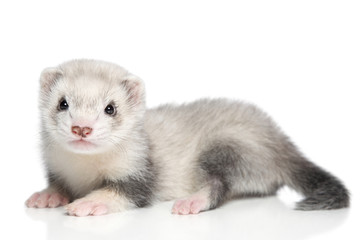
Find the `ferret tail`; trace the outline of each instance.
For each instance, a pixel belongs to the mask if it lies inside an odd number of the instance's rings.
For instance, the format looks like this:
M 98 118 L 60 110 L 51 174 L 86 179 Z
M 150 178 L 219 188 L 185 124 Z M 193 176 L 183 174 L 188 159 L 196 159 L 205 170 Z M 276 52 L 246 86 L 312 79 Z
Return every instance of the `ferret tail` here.
M 322 169 L 311 162 L 303 158 L 300 160 L 296 161 L 291 164 L 289 175 L 287 178 L 287 185 L 306 196 L 303 200 L 297 203 L 296 208 L 298 210 L 328 210 L 349 207 L 350 203 L 350 196 L 349 192 L 340 180 L 328 172 Z

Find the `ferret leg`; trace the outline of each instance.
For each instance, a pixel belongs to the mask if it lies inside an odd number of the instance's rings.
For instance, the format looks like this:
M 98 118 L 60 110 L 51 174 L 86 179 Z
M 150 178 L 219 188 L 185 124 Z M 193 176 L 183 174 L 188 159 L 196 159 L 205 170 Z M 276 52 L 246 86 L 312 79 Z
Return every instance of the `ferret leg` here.
M 176 201 L 171 212 L 177 214 L 196 214 L 200 212 L 216 208 L 224 202 L 229 196 L 230 188 L 232 183 L 238 174 L 238 170 L 241 165 L 242 158 L 238 144 L 235 141 L 218 139 L 210 144 L 208 146 L 199 156 L 199 175 L 201 175 L 205 186 L 197 192 L 189 197 L 188 198 Z
M 122 211 L 129 208 L 133 207 L 133 205 L 126 197 L 108 189 L 101 189 L 94 191 L 82 198 L 76 200 L 65 207 L 66 210 L 69 215 L 82 217 L 83 216 L 95 216 L 102 215 L 110 213 Z
M 68 197 L 60 193 L 50 186 L 49 188 L 44 189 L 43 191 L 34 193 L 25 203 L 26 206 L 30 208 L 53 208 L 66 205 L 69 201 Z
M 153 194 L 154 180 L 149 171 L 148 173 L 141 176 L 129 176 L 125 179 L 116 181 L 110 180 L 105 180 L 103 184 L 102 188 L 94 191 L 82 198 L 77 200 L 65 207 L 69 215 L 78 216 L 100 215 L 117 212 L 136 207 L 143 207 L 150 204 Z
M 216 179 L 208 181 L 207 185 L 194 194 L 186 198 L 175 201 L 175 202 L 172 208 L 172 213 L 175 214 L 184 215 L 193 214 L 197 214 L 203 211 L 209 210 L 215 208 L 222 203 L 226 195 L 227 190 L 225 185 L 220 181 Z

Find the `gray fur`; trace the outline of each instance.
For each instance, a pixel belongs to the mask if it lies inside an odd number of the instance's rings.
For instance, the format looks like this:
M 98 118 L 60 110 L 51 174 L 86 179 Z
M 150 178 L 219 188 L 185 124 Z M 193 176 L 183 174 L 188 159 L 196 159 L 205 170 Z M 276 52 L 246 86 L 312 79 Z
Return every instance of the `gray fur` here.
M 282 185 L 287 185 L 304 194 L 305 199 L 296 205 L 301 210 L 334 209 L 349 206 L 349 192 L 337 178 L 308 161 L 268 115 L 252 104 L 224 99 L 204 99 L 181 105 L 165 105 L 152 109 L 145 109 L 145 92 L 142 80 L 117 65 L 105 62 L 89 60 L 74 60 L 44 71 L 41 76 L 40 108 L 41 112 L 44 163 L 48 168 L 49 188 L 42 191 L 50 194 L 56 191 L 69 195 L 71 200 L 83 198 L 67 207 L 69 214 L 78 215 L 77 207 L 83 201 L 87 202 L 106 203 L 109 212 L 121 211 L 132 206 L 142 207 L 150 204 L 155 200 L 170 200 L 184 198 L 206 200 L 200 211 L 215 208 L 228 199 L 240 196 L 264 196 L 275 193 Z M 70 130 L 72 126 L 88 127 L 92 129 L 92 134 L 85 139 L 94 143 L 90 150 L 77 147 L 71 144 L 74 137 Z M 117 114 L 109 116 L 104 113 L 104 108 L 110 103 L 115 106 Z M 59 100 L 65 97 L 69 106 L 67 110 L 58 111 Z M 29 206 L 35 206 L 34 201 L 31 197 Z
M 349 206 L 348 191 L 336 178 L 317 167 L 309 168 L 309 161 L 301 154 L 297 148 L 270 118 L 269 116 L 253 105 L 241 102 L 222 99 L 204 99 L 192 103 L 178 106 L 167 105 L 148 111 L 145 125 L 154 148 L 153 154 L 156 165 L 163 165 L 165 159 L 171 160 L 166 164 L 166 171 L 172 172 L 177 182 L 168 182 L 161 183 L 163 192 L 170 187 L 178 188 L 179 195 L 174 198 L 183 198 L 182 191 L 186 197 L 197 191 L 203 186 L 210 186 L 211 190 L 210 197 L 212 208 L 217 206 L 227 199 L 242 196 L 263 196 L 275 194 L 280 187 L 286 184 L 303 194 L 308 198 L 298 204 L 298 209 L 310 210 L 321 209 L 330 209 Z M 184 186 L 180 184 L 188 179 L 193 179 L 188 185 Z M 179 172 L 173 172 L 171 168 L 178 169 Z M 157 119 L 166 119 L 166 121 L 157 121 Z M 161 171 L 159 178 L 163 179 Z M 189 164 L 193 168 L 187 168 Z M 202 177 L 198 178 L 199 172 Z
M 103 182 L 101 188 L 105 188 L 115 192 L 119 194 L 123 194 L 134 204 L 138 207 L 144 207 L 149 205 L 153 202 L 155 189 L 156 189 L 156 168 L 155 170 L 149 158 L 145 168 L 141 169 L 140 171 L 134 174 L 129 176 L 125 179 L 112 180 L 106 179 Z
M 286 184 L 303 194 L 306 198 L 297 204 L 296 210 L 310 210 L 333 209 L 343 208 L 349 206 L 349 192 L 337 178 L 310 162 L 299 154 L 296 159 L 289 159 L 286 154 L 280 152 L 276 158 L 282 158 L 282 164 L 284 168 L 280 172 L 283 176 L 283 182 L 279 183 L 269 183 L 267 191 L 262 191 L 255 188 L 250 192 L 240 191 L 237 193 L 241 196 L 262 196 L 275 193 L 282 185 Z M 199 159 L 201 170 L 205 171 L 204 181 L 211 187 L 211 192 L 210 197 L 211 205 L 210 209 L 215 208 L 229 197 L 229 190 L 240 181 L 246 181 L 246 178 L 251 169 L 247 169 L 249 164 L 246 163 L 247 160 L 242 157 L 241 146 L 234 142 L 232 142 L 228 140 L 218 140 L 213 142 L 206 151 L 201 152 Z M 291 155 L 298 155 L 291 143 L 285 144 L 290 147 Z M 256 182 L 266 181 L 266 179 L 259 178 L 253 180 Z
M 299 161 L 294 164 L 291 169 L 292 176 L 289 185 L 293 187 L 307 197 L 305 199 L 297 203 L 297 209 L 300 210 L 335 209 L 347 207 L 349 206 L 349 192 L 341 182 L 335 177 L 329 173 L 321 169 L 321 168 L 306 160 L 302 160 L 304 161 Z
M 236 152 L 237 150 L 229 143 L 218 141 L 216 141 L 208 147 L 208 149 L 200 153 L 199 159 L 200 169 L 204 171 L 204 180 L 206 184 L 210 186 L 210 209 L 216 208 L 218 206 L 226 199 L 230 189 L 235 174 L 239 164 L 241 167 L 241 155 Z

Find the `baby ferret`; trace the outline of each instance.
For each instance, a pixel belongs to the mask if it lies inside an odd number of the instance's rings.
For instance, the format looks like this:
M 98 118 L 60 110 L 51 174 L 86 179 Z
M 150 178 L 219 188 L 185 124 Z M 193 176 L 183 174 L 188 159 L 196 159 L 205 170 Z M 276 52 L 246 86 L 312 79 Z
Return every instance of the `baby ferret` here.
M 308 160 L 270 118 L 263 112 L 253 105 L 241 102 L 222 99 L 211 100 L 205 99 L 182 105 L 164 105 L 154 109 L 145 109 L 145 93 L 143 81 L 119 66 L 107 62 L 91 60 L 73 60 L 43 71 L 40 78 L 40 100 L 42 148 L 43 160 L 46 167 L 48 186 L 45 190 L 34 194 L 26 201 L 26 206 L 40 208 L 64 206 L 68 214 L 76 216 L 101 215 L 125 210 L 130 208 L 146 206 L 156 201 L 176 200 L 172 208 L 172 214 L 194 214 L 216 208 L 227 200 L 239 196 L 265 196 L 275 194 L 278 189 L 286 185 L 303 194 L 305 198 L 297 204 L 297 209 L 306 210 L 335 209 L 349 206 L 349 193 L 342 183 L 335 177 Z

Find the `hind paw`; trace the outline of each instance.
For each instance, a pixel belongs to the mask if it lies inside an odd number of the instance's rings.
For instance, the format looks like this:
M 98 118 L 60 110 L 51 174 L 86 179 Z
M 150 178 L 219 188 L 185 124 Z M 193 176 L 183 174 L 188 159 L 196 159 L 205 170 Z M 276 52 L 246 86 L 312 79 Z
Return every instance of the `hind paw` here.
M 206 197 L 202 196 L 191 196 L 190 198 L 186 199 L 177 200 L 174 204 L 172 208 L 172 214 L 184 215 L 193 214 L 197 214 L 201 212 L 209 209 L 209 201 Z

